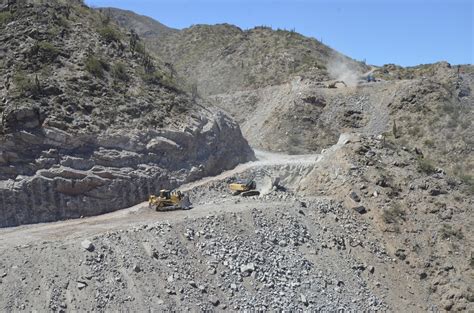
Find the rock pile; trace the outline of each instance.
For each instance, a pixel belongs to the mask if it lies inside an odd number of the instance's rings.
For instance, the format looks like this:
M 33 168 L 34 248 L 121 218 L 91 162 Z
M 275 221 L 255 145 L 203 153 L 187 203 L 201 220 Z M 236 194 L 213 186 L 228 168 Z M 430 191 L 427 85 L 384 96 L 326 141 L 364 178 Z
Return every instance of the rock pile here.
M 59 253 L 63 255 L 62 264 L 75 264 L 76 268 L 68 267 L 68 272 L 53 274 L 51 266 L 32 268 L 43 274 L 27 278 L 28 285 L 40 284 L 44 280 L 49 281 L 45 285 L 47 290 L 54 290 L 47 309 L 97 309 L 102 312 L 119 308 L 139 308 L 152 307 L 162 310 L 170 310 L 178 305 L 181 309 L 200 310 L 322 310 L 387 309 L 387 304 L 369 286 L 364 270 L 371 273 L 348 253 L 349 245 L 345 247 L 338 242 L 344 233 L 351 234 L 344 240 L 369 245 L 369 241 L 363 237 L 366 231 L 358 231 L 348 226 L 353 221 L 350 215 L 340 215 L 338 222 L 329 217 L 340 213 L 343 208 L 337 204 L 318 199 L 309 200 L 304 215 L 286 203 L 280 208 L 268 206 L 264 209 L 250 209 L 239 213 L 231 212 L 175 223 L 161 222 L 103 234 L 65 246 L 63 251 L 54 244 L 35 244 L 25 262 L 30 263 L 32 258 L 44 261 Z M 0 302 L 0 309 L 18 309 L 22 304 L 28 310 L 27 295 L 23 294 L 22 287 L 4 290 L 11 280 L 28 270 L 22 267 L 15 270 L 8 268 L 8 275 L 0 286 L 0 290 L 5 297 Z M 326 226 L 313 223 L 319 219 L 327 219 Z M 20 256 L 22 250 L 16 250 L 8 259 Z M 40 301 L 36 303 L 36 310 L 46 305 Z M 345 227 L 338 231 L 338 223 L 345 223 Z M 0 269 L 4 266 L 6 259 L 1 258 Z M 18 298 L 15 305 L 8 299 Z M 38 290 L 38 295 L 50 291 Z M 251 207 L 252 199 L 245 199 Z M 382 253 L 380 260 L 386 262 Z M 380 249 L 379 243 L 372 243 Z

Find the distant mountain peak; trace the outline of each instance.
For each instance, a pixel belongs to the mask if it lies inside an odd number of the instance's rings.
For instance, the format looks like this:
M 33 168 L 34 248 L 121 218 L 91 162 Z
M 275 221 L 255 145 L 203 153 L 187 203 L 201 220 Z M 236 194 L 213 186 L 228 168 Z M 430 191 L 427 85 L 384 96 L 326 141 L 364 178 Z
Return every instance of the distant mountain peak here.
M 107 7 L 96 8 L 104 14 L 109 16 L 120 26 L 125 29 L 130 30 L 132 29 L 139 34 L 142 38 L 154 38 L 168 35 L 174 33 L 178 31 L 177 29 L 171 28 L 161 23 L 150 17 L 138 14 L 132 11 L 115 8 Z

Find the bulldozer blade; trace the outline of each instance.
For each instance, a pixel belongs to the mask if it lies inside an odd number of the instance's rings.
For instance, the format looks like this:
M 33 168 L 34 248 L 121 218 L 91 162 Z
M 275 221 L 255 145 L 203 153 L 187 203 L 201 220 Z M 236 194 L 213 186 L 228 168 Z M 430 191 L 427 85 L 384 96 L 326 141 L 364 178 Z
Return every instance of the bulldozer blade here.
M 160 207 L 156 207 L 156 211 L 159 212 L 164 212 L 178 210 L 182 209 L 180 207 L 176 205 L 171 205 L 173 206 L 166 206 Z
M 178 205 L 180 209 L 184 210 L 193 209 L 192 204 L 189 198 L 189 196 L 184 196 L 181 200 Z

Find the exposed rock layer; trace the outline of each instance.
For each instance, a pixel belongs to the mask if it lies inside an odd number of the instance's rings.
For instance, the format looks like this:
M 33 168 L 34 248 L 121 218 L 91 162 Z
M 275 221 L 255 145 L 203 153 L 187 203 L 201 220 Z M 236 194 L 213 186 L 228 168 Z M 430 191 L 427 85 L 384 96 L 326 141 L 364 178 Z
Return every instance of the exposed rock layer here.
M 218 114 L 203 120 L 201 125 L 182 131 L 157 130 L 104 133 L 96 136 L 89 134 L 74 136 L 58 129 L 46 127 L 30 132 L 24 130 L 2 137 L 1 142 L 0 178 L 0 226 L 4 227 L 28 223 L 43 222 L 99 214 L 127 207 L 146 200 L 149 194 L 156 192 L 161 188 L 172 188 L 184 182 L 204 176 L 215 174 L 252 158 L 253 153 L 243 138 L 237 125 L 223 114 Z
M 212 175 L 253 158 L 253 152 L 243 137 L 237 124 L 214 106 L 198 104 L 178 87 L 160 63 L 147 53 L 139 41 L 135 42 L 120 31 L 107 17 L 84 6 L 79 2 L 66 2 L 57 0 L 42 4 L 30 2 L 14 3 L 1 8 L 0 39 L 2 44 L 0 66 L 0 203 L 0 227 L 57 220 L 104 213 L 130 206 L 145 200 L 150 193 L 207 175 Z

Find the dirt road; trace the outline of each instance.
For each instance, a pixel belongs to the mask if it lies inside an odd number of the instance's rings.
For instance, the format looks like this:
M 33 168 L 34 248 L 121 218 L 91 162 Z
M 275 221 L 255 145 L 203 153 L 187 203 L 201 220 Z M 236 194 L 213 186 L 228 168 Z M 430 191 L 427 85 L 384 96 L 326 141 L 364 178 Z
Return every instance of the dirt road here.
M 179 189 L 182 191 L 187 191 L 199 186 L 209 183 L 209 182 L 223 180 L 226 178 L 231 177 L 251 169 L 280 165 L 293 165 L 297 164 L 308 165 L 315 164 L 319 159 L 319 154 L 288 155 L 286 154 L 276 153 L 259 150 L 254 150 L 258 160 L 238 165 L 238 166 L 231 170 L 226 171 L 218 175 L 210 177 L 206 177 L 200 180 L 183 185 Z
M 297 186 L 305 171 L 324 169 L 326 161 L 338 162 L 333 153 L 356 137 L 343 135 L 338 143 L 320 155 L 286 155 L 256 151 L 257 161 L 246 163 L 224 173 L 182 186 L 190 195 L 195 208 L 185 211 L 157 212 L 149 210 L 146 203 L 100 216 L 44 224 L 28 225 L 0 230 L 0 307 L 0 311 L 66 308 L 73 310 L 94 310 L 104 311 L 129 310 L 146 311 L 149 307 L 167 310 L 178 307 L 189 307 L 191 311 L 210 310 L 218 305 L 219 309 L 242 310 L 258 307 L 264 309 L 285 307 L 304 310 L 386 310 L 417 312 L 425 310 L 431 305 L 429 295 L 423 288 L 424 281 L 417 278 L 406 262 L 400 262 L 390 254 L 394 246 L 387 242 L 367 216 L 360 216 L 337 201 L 332 193 L 329 197 L 305 197 L 291 190 L 284 192 L 275 191 L 261 197 L 244 198 L 231 196 L 227 191 L 226 178 L 256 173 L 282 177 L 285 186 Z M 86 237 L 95 245 L 93 251 L 86 251 L 80 244 Z
M 193 209 L 188 211 L 156 212 L 149 210 L 147 202 L 141 203 L 129 208 L 98 216 L 71 220 L 20 226 L 11 228 L 0 229 L 0 250 L 10 247 L 26 245 L 35 242 L 78 239 L 104 232 L 131 227 L 145 223 L 167 220 L 182 220 L 186 218 L 197 218 L 221 211 L 232 212 L 237 212 L 251 208 L 257 208 L 270 205 L 267 203 L 256 202 L 251 199 L 243 199 L 236 204 L 234 198 L 228 197 L 215 202 L 196 205 Z M 295 164 L 314 164 L 318 160 L 318 155 L 287 155 L 256 150 L 257 160 L 239 165 L 235 168 L 212 177 L 208 177 L 182 186 L 178 189 L 185 191 L 216 181 L 224 180 L 224 179 L 252 169 L 261 169 L 269 166 Z M 277 206 L 283 203 L 276 202 L 271 204 Z

